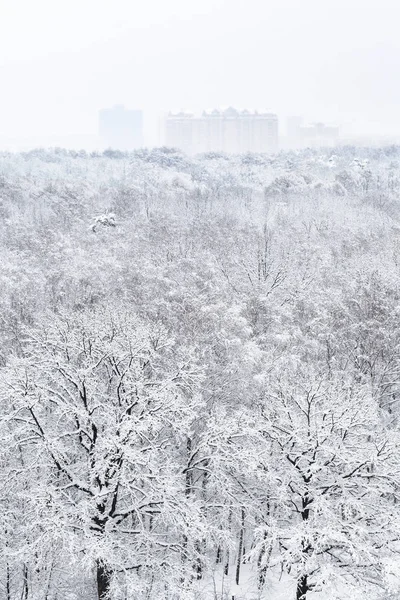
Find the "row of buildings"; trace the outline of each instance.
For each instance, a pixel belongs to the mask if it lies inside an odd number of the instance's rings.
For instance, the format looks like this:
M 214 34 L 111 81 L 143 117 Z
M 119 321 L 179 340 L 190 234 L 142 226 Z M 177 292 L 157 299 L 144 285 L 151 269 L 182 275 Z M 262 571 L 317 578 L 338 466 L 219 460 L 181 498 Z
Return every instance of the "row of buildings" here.
M 260 153 L 276 152 L 280 146 L 291 148 L 298 148 L 306 146 L 335 146 L 339 137 L 339 128 L 328 127 L 323 124 L 304 125 L 299 117 L 292 117 L 288 120 L 286 137 L 279 137 L 277 114 L 267 110 L 239 110 L 233 107 L 223 109 L 204 110 L 199 116 L 187 111 L 170 112 L 163 121 L 163 139 L 159 143 L 172 147 L 176 147 L 189 154 L 193 154 L 213 151 L 235 153 L 255 152 Z M 130 150 L 144 146 L 143 125 L 143 113 L 139 110 L 129 110 L 120 104 L 112 108 L 100 111 L 99 120 L 99 133 L 104 146 L 121 150 Z
M 339 141 L 339 128 L 335 126 L 328 126 L 319 122 L 312 124 L 304 124 L 302 117 L 289 117 L 287 121 L 287 131 L 286 142 L 288 146 L 293 148 L 308 147 L 314 147 L 335 146 Z
M 278 119 L 277 115 L 268 111 L 260 111 L 240 110 L 231 107 L 224 109 L 216 109 L 205 111 L 198 118 L 192 113 L 182 112 L 170 113 L 166 120 L 166 142 L 168 146 L 178 147 L 189 153 L 217 151 L 237 153 L 248 152 L 273 152 L 278 150 Z

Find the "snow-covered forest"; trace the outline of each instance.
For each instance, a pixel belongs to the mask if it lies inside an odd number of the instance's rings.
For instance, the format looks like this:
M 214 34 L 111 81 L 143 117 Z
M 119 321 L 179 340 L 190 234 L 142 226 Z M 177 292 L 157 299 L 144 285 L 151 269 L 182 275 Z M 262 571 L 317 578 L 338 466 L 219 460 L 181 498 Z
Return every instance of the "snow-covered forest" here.
M 57 149 L 0 155 L 0 440 L 0 600 L 267 600 L 395 599 L 400 590 L 400 148 L 362 149 L 347 147 L 328 151 L 287 152 L 273 156 L 212 154 L 191 158 L 171 149 L 90 155 Z

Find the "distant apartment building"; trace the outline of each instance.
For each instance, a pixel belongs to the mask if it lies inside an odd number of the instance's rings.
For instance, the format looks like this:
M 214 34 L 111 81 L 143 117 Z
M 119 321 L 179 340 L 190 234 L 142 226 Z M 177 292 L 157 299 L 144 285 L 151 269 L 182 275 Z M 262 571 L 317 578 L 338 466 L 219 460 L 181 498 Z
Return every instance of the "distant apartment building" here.
M 313 147 L 336 146 L 339 138 L 339 128 L 335 126 L 328 126 L 322 123 L 316 123 L 308 126 L 303 126 L 300 128 L 301 138 L 305 144 L 305 145 Z
M 299 116 L 292 116 L 287 119 L 287 137 L 290 146 L 296 147 L 301 144 L 301 128 L 303 124 L 303 118 Z
M 127 109 L 122 105 L 117 105 L 112 108 L 101 110 L 99 114 L 99 132 L 103 146 L 119 150 L 132 150 L 143 146 L 143 114 L 141 110 L 131 110 Z
M 185 111 L 180 111 L 174 113 L 170 112 L 166 120 L 165 127 L 165 139 L 167 146 L 178 148 L 188 153 L 191 153 L 193 149 L 194 137 L 194 126 L 195 118 L 193 113 Z
M 220 151 L 233 153 L 254 152 L 267 152 L 276 151 L 278 147 L 278 119 L 276 115 L 268 111 L 260 111 L 240 110 L 231 107 L 222 110 L 218 109 L 203 112 L 199 118 L 192 113 L 183 111 L 169 114 L 166 120 L 166 145 L 179 148 L 188 153 L 196 153 L 214 151 Z
M 328 126 L 321 122 L 307 125 L 303 125 L 302 117 L 289 117 L 287 124 L 288 145 L 295 148 L 308 147 L 332 147 L 336 146 L 339 140 L 339 128 L 336 126 Z

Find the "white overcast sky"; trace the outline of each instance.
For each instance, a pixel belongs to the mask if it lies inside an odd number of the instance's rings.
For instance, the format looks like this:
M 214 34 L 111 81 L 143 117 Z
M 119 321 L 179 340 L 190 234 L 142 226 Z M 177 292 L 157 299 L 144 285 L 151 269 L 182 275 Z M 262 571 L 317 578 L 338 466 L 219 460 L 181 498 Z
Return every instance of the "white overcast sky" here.
M 310 120 L 337 122 L 350 130 L 400 133 L 400 2 L 395 0 L 43 0 L 0 0 L 0 137 L 28 138 L 33 136 L 44 142 L 54 136 L 96 134 L 98 109 L 120 103 L 145 110 L 147 140 L 152 143 L 156 141 L 157 115 L 172 108 L 198 109 L 224 105 L 272 108 L 282 117 L 299 114 Z

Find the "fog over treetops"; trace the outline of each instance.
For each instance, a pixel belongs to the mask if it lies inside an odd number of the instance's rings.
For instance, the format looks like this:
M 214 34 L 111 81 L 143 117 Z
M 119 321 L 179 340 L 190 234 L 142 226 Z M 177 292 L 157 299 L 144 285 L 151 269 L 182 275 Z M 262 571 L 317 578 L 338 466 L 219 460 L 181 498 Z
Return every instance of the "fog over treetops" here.
M 302 115 L 306 121 L 338 124 L 344 141 L 359 137 L 400 139 L 399 109 L 400 91 L 397 77 L 400 61 L 398 26 L 400 10 L 396 0 L 267 0 L 211 0 L 148 0 L 144 3 L 121 0 L 110 2 L 94 0 L 1 0 L 0 5 L 0 68 L 2 93 L 0 97 L 0 149 L 23 150 L 37 146 L 58 146 L 97 148 L 98 110 L 120 104 L 145 111 L 145 145 L 160 145 L 159 118 L 170 111 L 183 108 L 195 111 L 224 106 L 269 108 L 279 116 L 282 134 L 287 116 Z

